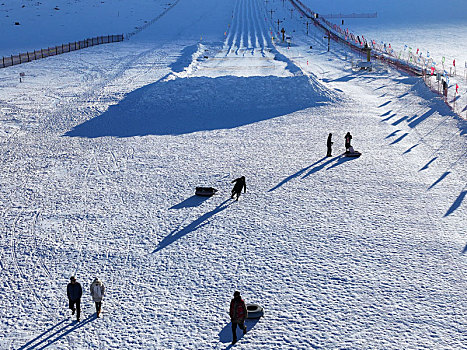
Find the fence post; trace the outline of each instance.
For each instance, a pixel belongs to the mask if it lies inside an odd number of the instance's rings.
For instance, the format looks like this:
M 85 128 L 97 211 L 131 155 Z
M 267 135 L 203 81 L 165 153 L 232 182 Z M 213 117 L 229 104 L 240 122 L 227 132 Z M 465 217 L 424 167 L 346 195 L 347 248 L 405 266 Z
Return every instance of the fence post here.
M 5 60 L 4 62 L 5 59 L 3 55 L 2 59 L 2 63 L 3 69 L 5 66 Z

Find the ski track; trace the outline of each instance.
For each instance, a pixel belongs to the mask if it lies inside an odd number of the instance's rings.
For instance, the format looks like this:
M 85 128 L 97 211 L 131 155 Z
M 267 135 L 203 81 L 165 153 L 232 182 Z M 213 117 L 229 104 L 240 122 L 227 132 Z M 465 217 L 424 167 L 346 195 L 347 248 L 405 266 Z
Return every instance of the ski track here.
M 271 25 L 264 3 L 252 0 L 236 0 L 225 10 L 232 15 L 226 34 L 211 42 L 181 40 L 166 44 L 133 41 L 99 46 L 30 63 L 25 82 L 20 85 L 13 79 L 23 67 L 12 67 L 0 71 L 0 135 L 2 208 L 0 246 L 0 349 L 124 349 L 228 349 L 231 337 L 227 306 L 233 291 L 239 288 L 247 301 L 262 304 L 267 312 L 236 345 L 238 349 L 379 349 L 465 349 L 466 303 L 465 257 L 460 252 L 466 240 L 459 228 L 465 227 L 465 185 L 466 161 L 465 137 L 459 130 L 460 122 L 418 81 L 381 64 L 374 72 L 352 72 L 349 61 L 359 57 L 338 46 L 329 54 L 321 32 L 311 26 L 307 36 L 294 10 L 295 21 L 283 24 L 294 37 L 291 48 L 270 39 Z M 303 75 L 314 89 L 318 103 L 304 109 L 230 128 L 183 133 L 122 137 L 70 137 L 64 135 L 75 126 L 101 115 L 137 90 L 164 84 L 168 81 L 226 77 L 257 78 L 269 89 L 270 77 L 292 79 L 302 89 Z M 70 275 L 76 275 L 83 288 L 82 322 L 75 325 L 67 307 L 66 288 Z M 96 319 L 87 288 L 96 275 L 107 285 L 102 318 Z M 208 106 L 216 95 L 203 85 L 189 92 L 180 84 L 176 87 L 186 103 L 200 100 Z M 363 157 L 350 161 L 340 156 L 343 135 L 350 130 Z M 231 179 L 246 174 L 248 190 L 238 202 L 228 201 Z M 170 65 L 181 58 L 183 48 L 198 45 L 191 62 L 182 73 L 171 72 Z M 210 184 L 219 189 L 218 195 L 196 204 L 192 195 L 195 187 Z M 334 136 L 333 158 L 323 158 L 326 135 L 332 129 Z M 290 9 L 278 1 L 277 12 L 290 19 Z M 175 16 L 182 3 L 165 16 Z M 261 100 L 256 114 L 267 108 Z M 157 31 L 159 20 L 146 30 Z M 145 107 L 136 104 L 131 113 Z

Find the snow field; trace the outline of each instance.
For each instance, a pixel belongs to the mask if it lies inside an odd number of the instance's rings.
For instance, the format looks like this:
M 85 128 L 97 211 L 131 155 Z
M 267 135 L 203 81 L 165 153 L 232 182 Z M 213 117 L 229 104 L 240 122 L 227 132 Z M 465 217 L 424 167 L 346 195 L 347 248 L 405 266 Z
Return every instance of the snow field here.
M 175 35 L 171 44 L 146 41 L 170 20 L 194 3 L 181 4 L 131 42 L 100 46 L 0 71 L 2 169 L 1 178 L 3 231 L 0 240 L 1 348 L 228 349 L 231 340 L 228 305 L 234 290 L 239 289 L 247 302 L 256 302 L 265 307 L 265 318 L 248 323 L 249 331 L 234 347 L 241 349 L 327 349 L 342 348 L 377 349 L 463 348 L 465 343 L 465 256 L 460 253 L 464 247 L 465 207 L 465 125 L 415 79 L 388 69 L 370 73 L 353 73 L 340 51 L 329 55 L 319 36 L 299 37 L 291 49 L 260 40 L 266 30 L 259 22 L 261 9 L 255 1 L 242 0 L 232 3 L 234 13 L 249 14 L 246 21 L 233 22 L 229 36 L 223 36 L 225 25 L 213 27 L 208 42 Z M 72 273 L 84 287 L 82 324 L 72 325 L 66 305 L 65 287 Z M 94 308 L 86 291 L 97 274 L 107 287 L 102 319 L 93 319 Z M 343 159 L 343 136 L 348 130 L 354 135 L 353 146 L 364 154 L 358 159 Z M 232 179 L 245 174 L 248 188 L 237 203 L 229 199 Z M 198 185 L 216 186 L 220 193 L 209 199 L 193 196 Z M 334 136 L 333 158 L 325 158 L 325 140 L 330 131 Z M 195 18 L 205 19 L 210 9 L 199 6 Z M 186 22 L 173 27 L 173 33 L 184 33 Z M 14 78 L 27 67 L 25 84 Z

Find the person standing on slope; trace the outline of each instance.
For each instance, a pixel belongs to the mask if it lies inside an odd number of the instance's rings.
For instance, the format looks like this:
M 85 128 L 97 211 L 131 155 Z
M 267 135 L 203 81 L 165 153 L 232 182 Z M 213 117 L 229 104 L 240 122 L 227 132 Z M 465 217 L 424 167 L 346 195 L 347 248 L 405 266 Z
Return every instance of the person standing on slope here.
M 230 316 L 232 324 L 232 333 L 233 337 L 232 344 L 235 344 L 237 341 L 236 329 L 238 325 L 238 327 L 243 330 L 243 334 L 246 334 L 247 328 L 244 323 L 248 315 L 248 313 L 245 302 L 241 297 L 239 291 L 234 291 L 234 297 L 231 301 L 230 306 Z
M 90 295 L 91 295 L 96 307 L 96 316 L 100 318 L 102 300 L 104 296 L 105 292 L 105 288 L 103 283 L 96 277 L 90 286 Z
M 75 277 L 73 275 L 70 279 L 70 283 L 67 286 L 67 295 L 69 302 L 69 307 L 72 311 L 72 315 L 76 313 L 78 323 L 80 320 L 80 301 L 82 294 L 82 289 L 81 284 L 77 282 Z
M 231 198 L 233 199 L 236 194 L 236 198 L 237 202 L 241 192 L 243 188 L 244 192 L 245 194 L 246 192 L 246 181 L 244 176 L 241 177 L 236 179 L 231 182 L 231 183 L 235 183 L 235 184 L 231 192 Z
M 327 157 L 331 157 L 332 155 L 332 143 L 333 145 L 332 138 L 332 133 L 329 133 L 327 140 Z
M 347 132 L 347 134 L 345 136 L 345 143 L 346 153 L 348 153 L 351 146 L 351 143 L 352 137 L 350 133 L 351 132 Z

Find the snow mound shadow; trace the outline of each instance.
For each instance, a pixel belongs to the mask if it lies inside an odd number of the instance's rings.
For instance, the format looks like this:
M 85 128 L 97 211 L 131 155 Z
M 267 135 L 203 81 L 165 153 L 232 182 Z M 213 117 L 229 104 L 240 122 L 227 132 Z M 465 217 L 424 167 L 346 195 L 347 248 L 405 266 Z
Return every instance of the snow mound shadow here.
M 233 128 L 284 115 L 314 106 L 318 103 L 326 102 L 332 99 L 332 93 L 324 89 L 313 80 L 305 76 L 293 77 L 241 77 L 225 76 L 216 78 L 202 77 L 162 80 L 136 90 L 129 94 L 118 104 L 110 107 L 106 112 L 75 127 L 64 136 L 92 138 L 109 136 L 124 137 L 151 135 L 176 135 L 208 130 Z

